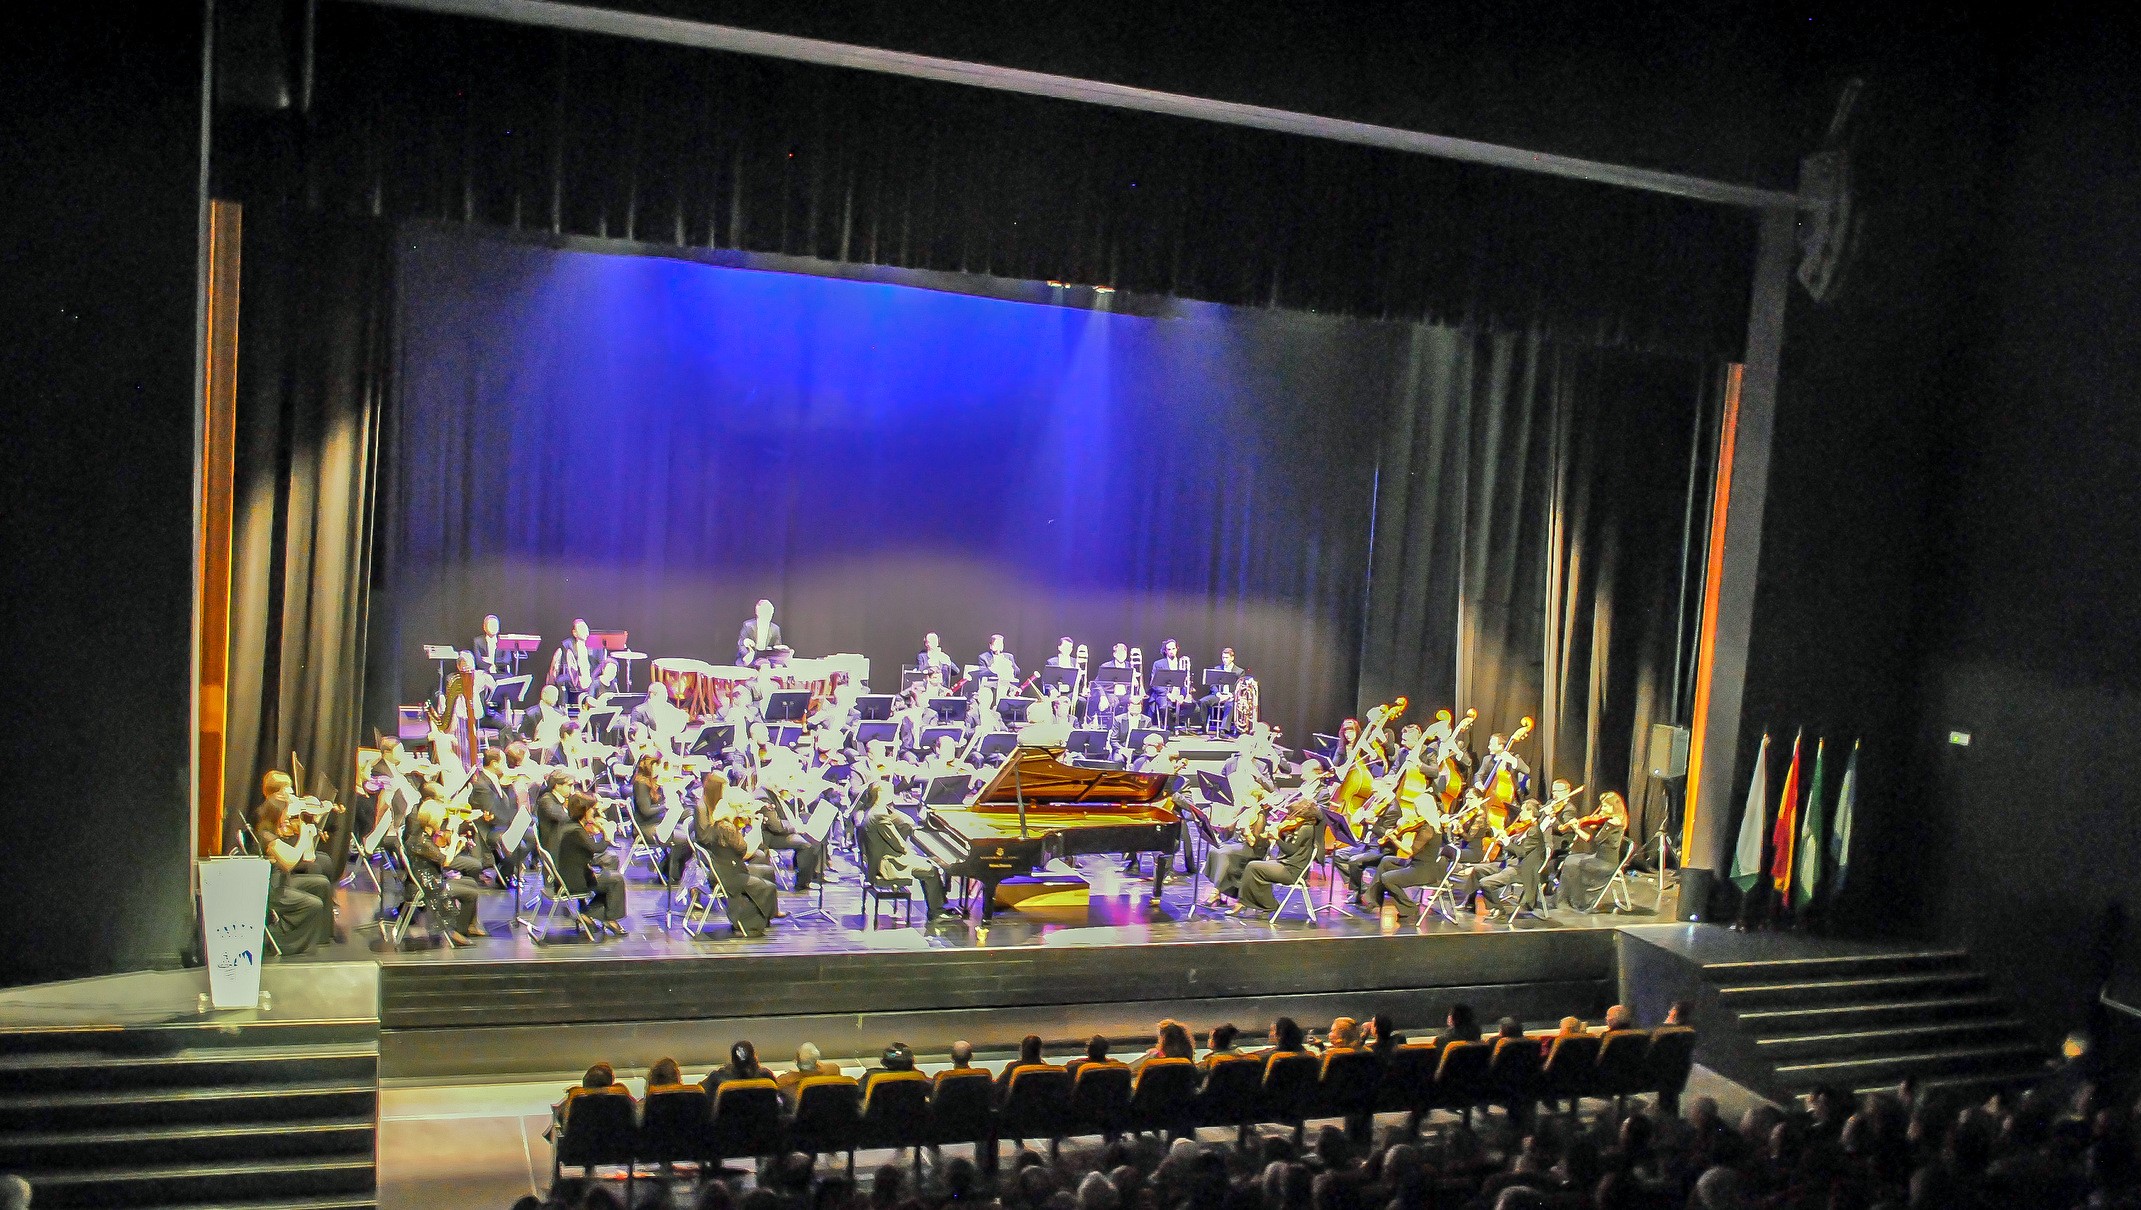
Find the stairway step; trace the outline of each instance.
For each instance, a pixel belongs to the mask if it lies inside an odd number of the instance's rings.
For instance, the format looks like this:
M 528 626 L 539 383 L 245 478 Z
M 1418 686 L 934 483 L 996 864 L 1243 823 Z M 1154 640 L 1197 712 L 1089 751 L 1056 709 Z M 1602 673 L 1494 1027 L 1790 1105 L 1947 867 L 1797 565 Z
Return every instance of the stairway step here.
M 121 1168 L 37 1170 L 28 1168 L 17 1173 L 32 1182 L 38 1206 L 156 1206 L 234 1198 L 242 1200 L 298 1200 L 357 1194 L 375 1197 L 376 1173 L 371 1157 L 326 1159 L 307 1157 L 186 1164 L 137 1165 Z
M 372 1116 L 307 1121 L 131 1126 L 99 1129 L 49 1130 L 0 1134 L 0 1169 L 50 1168 L 87 1170 L 114 1156 L 123 1156 L 129 1165 L 213 1162 L 246 1158 L 333 1157 L 372 1157 L 377 1125 Z
M 376 1078 L 378 1055 L 376 1042 L 287 1047 L 189 1048 L 167 1054 L 117 1055 L 94 1051 L 54 1051 L 0 1055 L 0 1093 L 71 1089 L 83 1090 L 185 1086 L 212 1087 L 331 1078 Z
M 1703 980 L 1718 987 L 1750 982 L 1769 983 L 1804 980 L 1865 977 L 1884 974 L 1970 969 L 1969 954 L 1960 950 L 1928 950 L 1800 957 L 1705 963 L 1700 967 Z
M 1758 983 L 1718 987 L 1719 1001 L 1736 1012 L 1744 1007 L 1774 1007 L 1875 1000 L 1889 1002 L 1919 994 L 1927 998 L 1948 998 L 1961 991 L 1976 991 L 1984 986 L 1984 977 L 1975 971 L 1944 971 L 1852 978 Z
M 163 1125 L 293 1121 L 340 1117 L 377 1117 L 377 1088 L 375 1078 L 360 1080 L 316 1080 L 228 1087 L 97 1090 L 53 1090 L 30 1093 L 0 1094 L 0 1131 L 96 1129 L 128 1125 Z
M 1906 1025 L 1883 1025 L 1870 1028 L 1760 1036 L 1755 1039 L 1756 1052 L 1774 1063 L 1799 1058 L 1841 1057 L 1872 1052 L 1897 1052 L 1914 1048 L 2003 1040 L 2027 1040 L 2026 1022 L 2012 1016 L 1956 1021 L 1940 1021 Z
M 0 1056 L 57 1052 L 128 1054 L 169 1054 L 187 1050 L 275 1047 L 291 1048 L 343 1044 L 377 1043 L 377 1021 L 344 1019 L 299 1020 L 295 1019 L 233 1024 L 215 1021 L 190 1021 L 140 1025 L 38 1027 L 0 1031 Z
M 245 1200 L 223 1200 L 163 1206 L 158 1210 L 378 1210 L 376 1195 L 364 1193 L 352 1193 L 313 1198 Z
M 1775 1077 L 1788 1088 L 1803 1089 L 1829 1083 L 1849 1087 L 1871 1082 L 1876 1084 L 1901 1078 L 1904 1074 L 1921 1074 L 1929 1078 L 1972 1075 L 1993 1065 L 2004 1069 L 2018 1066 L 2043 1054 L 2041 1048 L 2027 1041 L 1982 1046 L 1856 1056 L 1848 1058 L 1775 1065 Z
M 1988 1071 L 1948 1076 L 1923 1077 L 1917 1081 L 1917 1087 L 1924 1091 L 1990 1096 L 1995 1091 L 2033 1086 L 2043 1079 L 2048 1072 L 2044 1062 L 2040 1062 Z M 1855 1094 L 1892 1090 L 1894 1083 L 1854 1089 Z
M 1741 1027 L 1758 1036 L 1805 1032 L 1811 1026 L 1821 1027 L 1866 1028 L 1882 1024 L 1908 1024 L 1947 1020 L 1965 1020 L 2005 1016 L 2010 1006 L 1999 997 L 1988 995 L 1968 995 L 1921 1000 L 1895 1000 L 1789 1008 L 1748 1008 L 1735 1013 Z

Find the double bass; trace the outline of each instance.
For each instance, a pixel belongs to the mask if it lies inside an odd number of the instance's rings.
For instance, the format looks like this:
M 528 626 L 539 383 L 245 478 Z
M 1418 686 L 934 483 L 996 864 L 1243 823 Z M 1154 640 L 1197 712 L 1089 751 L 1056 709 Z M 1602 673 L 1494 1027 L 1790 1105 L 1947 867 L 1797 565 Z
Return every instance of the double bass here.
M 1529 736 L 1535 724 L 1531 717 L 1524 716 L 1518 727 L 1504 742 L 1500 751 L 1489 755 L 1483 762 L 1474 786 L 1480 793 L 1489 823 L 1497 832 L 1506 828 L 1510 810 L 1522 795 L 1521 776 L 1510 766 L 1509 758 L 1515 745 Z
M 1358 733 L 1341 758 L 1341 765 L 1335 772 L 1336 787 L 1330 804 L 1349 819 L 1353 818 L 1376 793 L 1375 781 L 1367 766 L 1367 757 L 1387 723 L 1403 714 L 1408 704 L 1408 698 L 1399 695 L 1391 704 L 1377 706 L 1368 712 Z
M 1444 814 L 1451 812 L 1462 797 L 1466 784 L 1465 774 L 1458 754 L 1461 737 L 1477 720 L 1477 709 L 1468 709 L 1463 718 L 1454 722 L 1448 734 L 1438 741 L 1433 762 L 1434 774 L 1434 793 L 1441 802 Z

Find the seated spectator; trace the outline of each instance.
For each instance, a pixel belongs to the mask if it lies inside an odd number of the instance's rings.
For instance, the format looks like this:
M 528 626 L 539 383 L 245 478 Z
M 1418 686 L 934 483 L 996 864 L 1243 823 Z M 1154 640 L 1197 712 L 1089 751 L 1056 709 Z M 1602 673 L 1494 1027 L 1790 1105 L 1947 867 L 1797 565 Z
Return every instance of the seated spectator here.
M 1022 1039 L 1017 1058 L 1004 1066 L 997 1076 L 997 1085 L 999 1097 L 1009 1088 L 1012 1074 L 1018 1067 L 1043 1064 L 1042 1039 L 1037 1035 L 1028 1034 Z
M 1475 1012 L 1468 1004 L 1459 1003 L 1452 1006 L 1447 1016 L 1446 1028 L 1436 1035 L 1435 1041 L 1439 1044 L 1446 1044 L 1452 1041 L 1474 1042 L 1480 1040 L 1481 1035 Z
M 1156 1024 L 1155 1045 L 1130 1063 L 1133 1069 L 1141 1071 L 1146 1063 L 1155 1058 L 1172 1058 L 1195 1059 L 1194 1041 L 1183 1023 L 1167 1017 Z
M 951 1046 L 949 1052 L 950 1070 L 971 1070 L 973 1054 L 973 1045 L 965 1040 L 957 1040 Z
M 575 1099 L 588 1095 L 621 1095 L 630 1100 L 630 1091 L 616 1080 L 613 1068 L 607 1063 L 596 1063 L 585 1072 L 580 1083 L 568 1089 L 564 1097 L 553 1105 L 553 1128 L 564 1121 L 569 1107 Z
M 1270 1046 L 1258 1054 L 1267 1057 L 1274 1054 L 1305 1052 L 1305 1036 L 1301 1026 L 1291 1017 L 1281 1016 L 1274 1019 L 1269 1035 Z
M 1521 1021 L 1514 1017 L 1505 1016 L 1500 1020 L 1496 1037 L 1500 1039 L 1511 1038 L 1521 1039 L 1527 1036 Z
M 1581 1018 L 1573 1016 L 1567 1016 L 1561 1019 L 1555 1037 L 1585 1037 L 1589 1032 Z
M 1097 1034 L 1089 1038 L 1083 1058 L 1072 1060 L 1064 1065 L 1074 1081 L 1080 1068 L 1090 1064 L 1108 1064 L 1109 1041 L 1105 1036 Z
M 1385 1053 L 1405 1044 L 1406 1040 L 1404 1035 L 1396 1030 L 1393 1019 L 1387 1014 L 1378 1013 L 1371 1018 L 1368 1027 L 1368 1045 L 1379 1054 Z
M 651 1066 L 646 1077 L 646 1091 L 650 1093 L 674 1090 L 684 1086 L 680 1069 L 675 1060 L 664 1056 Z
M 1222 1056 L 1237 1057 L 1243 1053 L 1238 1047 L 1239 1030 L 1231 1023 L 1224 1023 L 1213 1028 L 1208 1037 L 1208 1047 L 1205 1061 L 1207 1065 L 1213 1058 Z
M 1329 1050 L 1353 1049 L 1358 1047 L 1360 1042 L 1360 1028 L 1355 1019 L 1347 1016 L 1339 1016 L 1333 1020 L 1327 1032 L 1322 1049 Z
M 1623 1004 L 1616 1004 L 1609 1007 L 1604 1018 L 1604 1031 L 1609 1032 L 1639 1029 L 1633 1010 Z
M 797 1048 L 794 1070 L 778 1074 L 774 1079 L 783 1099 L 792 1112 L 795 1102 L 797 1088 L 803 1080 L 818 1076 L 838 1076 L 844 1074 L 839 1064 L 822 1059 L 820 1049 L 814 1043 L 806 1042 Z
M 755 1047 L 750 1041 L 738 1041 L 731 1046 L 729 1063 L 710 1072 L 701 1083 L 711 1096 L 721 1083 L 734 1080 L 771 1078 L 771 1073 L 760 1065 L 756 1057 Z
M 859 1094 L 866 1103 L 871 1084 L 879 1076 L 890 1073 L 911 1072 L 915 1070 L 912 1050 L 904 1042 L 894 1042 L 882 1052 L 879 1066 L 867 1069 L 861 1077 Z

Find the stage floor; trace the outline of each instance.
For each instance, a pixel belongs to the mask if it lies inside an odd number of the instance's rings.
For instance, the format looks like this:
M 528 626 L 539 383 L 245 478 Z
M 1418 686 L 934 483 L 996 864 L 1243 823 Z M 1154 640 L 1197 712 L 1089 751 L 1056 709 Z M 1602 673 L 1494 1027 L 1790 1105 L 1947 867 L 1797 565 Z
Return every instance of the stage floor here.
M 641 864 L 631 869 L 626 937 L 589 942 L 562 926 L 548 944 L 536 944 L 524 930 L 512 926 L 509 898 L 502 890 L 482 896 L 479 916 L 491 935 L 467 947 L 447 948 L 417 929 L 399 951 L 385 944 L 376 928 L 359 928 L 376 913 L 376 895 L 343 887 L 337 917 L 349 926 L 350 939 L 287 962 L 374 960 L 383 964 L 536 962 L 864 953 L 893 951 L 1220 942 L 1282 937 L 1521 933 L 1570 928 L 1608 928 L 1673 919 L 1677 886 L 1667 885 L 1661 905 L 1655 876 L 1640 871 L 1629 874 L 1630 911 L 1586 913 L 1558 909 L 1512 922 L 1463 910 L 1453 922 L 1428 914 L 1412 925 L 1401 924 L 1389 908 L 1380 913 L 1318 911 L 1312 924 L 1297 903 L 1273 920 L 1224 916 L 1210 909 L 1193 910 L 1189 877 L 1171 875 L 1158 902 L 1150 900 L 1151 879 L 1127 876 L 1118 857 L 1083 857 L 1077 866 L 1092 890 L 1085 911 L 1023 912 L 1000 909 L 991 921 L 951 921 L 923 929 L 919 897 L 914 906 L 917 927 L 903 927 L 899 906 L 890 903 L 874 926 L 865 920 L 854 869 L 837 853 L 823 899 L 826 916 L 805 915 L 818 906 L 818 897 L 781 893 L 781 907 L 790 914 L 761 938 L 738 937 L 719 914 L 697 939 L 663 923 L 664 891 Z M 1314 877 L 1314 902 L 1321 909 L 1331 890 L 1321 870 Z M 1338 900 L 1348 899 L 1341 879 Z

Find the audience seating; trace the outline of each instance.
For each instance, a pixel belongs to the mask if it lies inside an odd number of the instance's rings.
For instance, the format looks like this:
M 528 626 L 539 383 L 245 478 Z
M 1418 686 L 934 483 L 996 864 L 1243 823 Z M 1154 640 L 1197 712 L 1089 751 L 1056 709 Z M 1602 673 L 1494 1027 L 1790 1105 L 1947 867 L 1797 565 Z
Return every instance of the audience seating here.
M 857 1081 L 847 1076 L 813 1076 L 797 1085 L 795 1112 L 785 1116 L 774 1080 L 721 1081 L 710 1098 L 698 1087 L 655 1088 L 638 1107 L 625 1089 L 574 1091 L 562 1105 L 554 1152 L 554 1179 L 568 1169 L 623 1168 L 629 1181 L 638 1166 L 759 1158 L 787 1152 L 846 1155 L 852 1172 L 858 1148 L 895 1148 L 919 1154 L 921 1147 L 972 1143 L 984 1165 L 993 1166 L 1002 1140 L 1050 1139 L 1052 1154 L 1064 1137 L 1137 1131 L 1187 1134 L 1200 1127 L 1234 1127 L 1242 1140 L 1255 1124 L 1284 1123 L 1299 1132 L 1308 1119 L 1362 1119 L 1370 1113 L 1409 1113 L 1414 1123 L 1437 1109 L 1464 1115 L 1492 1103 L 1522 1114 L 1534 1103 L 1604 1097 L 1625 1110 L 1625 1098 L 1650 1093 L 1677 1099 L 1691 1068 L 1695 1031 L 1666 1026 L 1655 1031 L 1405 1045 L 1383 1055 L 1367 1050 L 1214 1057 L 1202 1068 L 1188 1059 L 1151 1059 L 1136 1074 L 1116 1061 L 1081 1065 L 1075 1080 L 1064 1067 L 1043 1063 L 1014 1068 L 998 1105 L 995 1080 L 986 1070 L 877 1073 L 864 1104 Z

